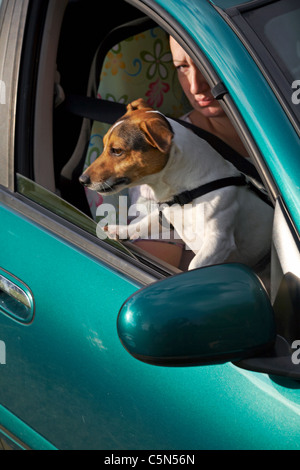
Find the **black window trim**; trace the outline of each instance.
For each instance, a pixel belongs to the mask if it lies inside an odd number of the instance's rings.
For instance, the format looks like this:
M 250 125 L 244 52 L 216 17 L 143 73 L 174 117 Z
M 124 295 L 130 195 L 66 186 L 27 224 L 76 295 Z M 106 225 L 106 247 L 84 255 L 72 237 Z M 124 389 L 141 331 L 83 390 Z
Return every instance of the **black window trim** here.
M 259 68 L 282 107 L 300 138 L 300 107 L 291 107 L 291 99 L 293 91 L 290 84 L 277 64 L 257 35 L 243 16 L 245 13 L 263 6 L 274 4 L 281 0 L 257 0 L 223 10 L 215 5 L 212 5 L 236 34 L 247 50 Z M 283 88 L 279 84 L 283 86 Z
M 39 61 L 42 39 L 49 4 L 49 0 L 31 0 L 28 7 L 19 74 L 19 79 L 17 101 L 15 138 L 15 170 L 33 180 L 34 176 L 33 159 L 35 102 L 37 78 L 39 66 Z

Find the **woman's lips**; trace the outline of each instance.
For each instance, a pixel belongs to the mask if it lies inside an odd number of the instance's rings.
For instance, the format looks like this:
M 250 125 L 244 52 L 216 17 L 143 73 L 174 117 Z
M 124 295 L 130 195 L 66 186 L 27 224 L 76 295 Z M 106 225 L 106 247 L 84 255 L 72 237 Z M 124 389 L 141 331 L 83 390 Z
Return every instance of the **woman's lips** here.
M 197 98 L 195 99 L 198 105 L 201 106 L 207 106 L 211 105 L 214 101 L 214 98 L 212 97 L 207 97 L 203 98 Z

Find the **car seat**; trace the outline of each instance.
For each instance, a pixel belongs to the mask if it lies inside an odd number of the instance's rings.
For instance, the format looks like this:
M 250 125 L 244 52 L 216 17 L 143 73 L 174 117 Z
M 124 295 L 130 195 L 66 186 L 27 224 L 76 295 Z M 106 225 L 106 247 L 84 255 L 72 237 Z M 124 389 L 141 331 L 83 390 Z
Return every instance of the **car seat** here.
M 105 107 L 105 111 L 101 111 L 101 119 L 91 120 L 87 118 L 84 119 L 78 143 L 72 156 L 62 170 L 61 175 L 64 182 L 76 179 L 102 152 L 102 140 L 110 126 L 125 110 L 125 105 L 138 98 L 143 98 L 152 107 L 173 118 L 178 118 L 189 110 L 190 106 L 182 90 L 177 78 L 177 73 L 172 61 L 169 45 L 168 35 L 149 18 L 141 18 L 115 28 L 100 45 L 97 51 L 91 68 L 87 96 L 98 98 Z M 108 195 L 104 197 L 93 191 L 86 189 L 86 195 L 92 217 L 97 220 L 96 212 L 99 205 L 104 202 L 114 205 L 118 215 L 119 203 L 125 198 L 119 198 L 120 194 L 116 195 Z M 89 115 L 89 105 L 95 106 L 94 102 L 84 101 L 80 105 L 83 109 L 82 115 Z M 118 103 L 117 111 L 120 115 L 116 115 L 116 103 Z M 74 111 L 74 102 L 71 106 Z M 127 194 L 125 190 L 122 194 Z

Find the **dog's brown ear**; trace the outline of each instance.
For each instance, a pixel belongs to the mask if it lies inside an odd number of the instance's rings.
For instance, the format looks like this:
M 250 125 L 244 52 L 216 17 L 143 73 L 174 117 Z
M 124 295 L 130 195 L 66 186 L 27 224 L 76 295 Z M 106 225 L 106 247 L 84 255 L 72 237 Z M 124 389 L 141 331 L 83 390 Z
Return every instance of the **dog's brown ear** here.
M 140 122 L 140 127 L 144 133 L 149 144 L 159 149 L 162 153 L 167 154 L 170 152 L 172 141 L 173 135 L 172 131 L 168 125 L 168 123 L 159 118 L 155 118 Z
M 150 108 L 148 104 L 141 98 L 138 99 L 132 102 L 127 105 L 127 111 L 134 111 L 140 109 L 146 108 L 148 109 Z

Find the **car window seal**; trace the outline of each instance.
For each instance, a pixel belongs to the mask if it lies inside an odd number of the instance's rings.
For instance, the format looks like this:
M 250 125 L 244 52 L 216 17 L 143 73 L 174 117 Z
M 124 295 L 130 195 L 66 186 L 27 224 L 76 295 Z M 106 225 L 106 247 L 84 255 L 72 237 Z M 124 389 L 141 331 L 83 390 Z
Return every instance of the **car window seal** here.
M 49 0 L 36 0 L 30 2 L 24 37 L 20 69 L 20 78 L 18 88 L 15 139 L 15 159 L 17 170 L 30 177 L 33 177 L 33 129 L 35 101 L 35 94 L 41 43 L 41 38 L 44 31 L 44 24 L 45 24 Z M 26 121 L 27 125 L 23 125 Z

